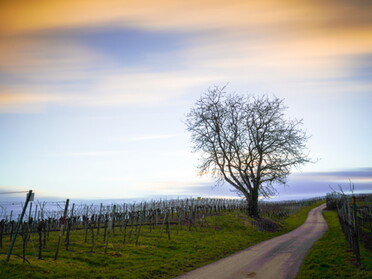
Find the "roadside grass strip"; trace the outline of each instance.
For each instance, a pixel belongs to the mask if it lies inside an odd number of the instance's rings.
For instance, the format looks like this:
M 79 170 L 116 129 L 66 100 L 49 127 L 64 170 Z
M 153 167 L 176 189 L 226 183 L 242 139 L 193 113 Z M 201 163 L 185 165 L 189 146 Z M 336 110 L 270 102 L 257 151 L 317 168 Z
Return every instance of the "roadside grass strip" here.
M 297 277 L 297 279 L 322 278 L 349 278 L 368 279 L 372 278 L 372 251 L 368 250 L 361 246 L 361 257 L 362 265 L 358 267 L 354 256 L 345 238 L 340 225 L 336 211 L 323 211 L 323 215 L 328 223 L 328 231 L 314 245 L 305 258 Z

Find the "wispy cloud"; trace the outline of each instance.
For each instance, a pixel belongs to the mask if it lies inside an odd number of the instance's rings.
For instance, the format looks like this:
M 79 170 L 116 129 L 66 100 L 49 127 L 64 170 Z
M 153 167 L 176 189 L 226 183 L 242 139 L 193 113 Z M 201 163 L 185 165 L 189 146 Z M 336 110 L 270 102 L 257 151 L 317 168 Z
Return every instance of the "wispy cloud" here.
M 55 104 L 66 104 L 70 103 L 74 101 L 75 97 L 67 94 L 54 94 L 42 93 L 43 90 L 31 92 L 25 88 L 20 90 L 25 90 L 24 92 L 11 89 L 1 88 L 0 86 L 0 113 L 37 113 L 43 111 L 48 105 Z M 18 90 L 21 88 L 16 88 Z
M 354 169 L 335 171 L 321 172 L 314 172 L 294 173 L 291 175 L 291 179 L 298 180 L 321 181 L 325 182 L 344 183 L 349 183 L 349 181 L 357 183 L 367 183 L 371 184 L 371 191 L 372 189 L 372 168 L 368 167 L 364 168 Z
M 211 74 L 201 75 L 198 76 L 197 73 L 177 72 L 168 72 L 156 73 L 137 70 L 136 72 L 111 69 L 104 72 L 98 71 L 90 73 L 88 80 L 91 82 L 87 84 L 83 83 L 76 87 L 69 84 L 75 85 L 76 81 L 66 81 L 66 85 L 59 82 L 43 84 L 39 81 L 22 84 L 16 84 L 0 87 L 0 113 L 20 113 L 39 112 L 46 109 L 51 106 L 58 105 L 73 107 L 97 107 L 99 108 L 148 105 L 154 106 L 184 95 L 188 93 L 188 89 L 201 84 L 208 84 L 216 78 Z
M 177 137 L 179 135 L 175 134 L 165 134 L 161 135 L 152 135 L 138 136 L 125 138 L 119 139 L 117 139 L 117 141 L 130 142 L 144 141 L 153 140 L 165 139 Z
M 45 156 L 50 157 L 67 157 L 65 158 L 71 157 L 75 158 L 82 157 L 104 157 L 111 156 L 118 153 L 119 152 L 109 151 L 89 151 L 87 152 L 66 152 L 50 153 Z

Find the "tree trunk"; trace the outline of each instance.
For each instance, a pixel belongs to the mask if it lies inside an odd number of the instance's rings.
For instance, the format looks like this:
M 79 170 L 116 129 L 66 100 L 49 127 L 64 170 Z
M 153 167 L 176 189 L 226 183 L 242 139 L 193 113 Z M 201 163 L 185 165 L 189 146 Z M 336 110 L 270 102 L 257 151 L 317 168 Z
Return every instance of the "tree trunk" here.
M 258 205 L 258 189 L 254 189 L 250 194 L 248 200 L 247 198 L 248 204 L 248 215 L 251 217 L 255 218 L 259 218 Z

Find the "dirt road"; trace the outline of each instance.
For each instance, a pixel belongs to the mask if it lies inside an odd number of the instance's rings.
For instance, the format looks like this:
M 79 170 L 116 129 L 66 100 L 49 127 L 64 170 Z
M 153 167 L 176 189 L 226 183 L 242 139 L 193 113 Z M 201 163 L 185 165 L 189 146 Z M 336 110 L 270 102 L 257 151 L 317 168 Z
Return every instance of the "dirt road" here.
M 295 278 L 303 259 L 316 240 L 321 237 L 328 227 L 321 213 L 321 211 L 325 208 L 325 204 L 322 205 L 310 211 L 304 224 L 298 228 L 286 234 L 263 242 L 206 266 L 194 270 L 178 277 L 175 279 L 230 279 L 246 278 L 281 279 L 279 278 L 288 279 Z

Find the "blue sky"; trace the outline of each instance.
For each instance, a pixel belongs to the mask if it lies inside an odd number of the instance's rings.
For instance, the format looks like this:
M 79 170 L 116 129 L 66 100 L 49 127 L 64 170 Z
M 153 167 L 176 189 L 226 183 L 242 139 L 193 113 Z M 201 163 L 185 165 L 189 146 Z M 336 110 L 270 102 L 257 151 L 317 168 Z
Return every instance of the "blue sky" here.
M 278 187 L 280 197 L 306 197 L 330 192 L 329 185 L 348 184 L 350 178 L 361 191 L 372 191 L 372 109 L 372 9 L 366 1 L 278 1 L 164 1 L 118 1 L 10 1 L 0 4 L 0 128 L 0 191 L 33 189 L 39 196 L 81 198 L 120 198 L 194 195 L 219 196 L 234 195 L 228 188 L 212 188 L 213 180 L 208 177 L 198 177 L 196 169 L 198 154 L 192 154 L 190 140 L 184 125 L 185 115 L 200 95 L 209 87 L 228 84 L 228 90 L 232 92 L 274 95 L 285 100 L 288 117 L 303 118 L 304 126 L 311 137 L 308 144 L 312 157 L 321 159 L 315 164 L 309 164 L 298 170 L 289 178 L 289 187 Z

